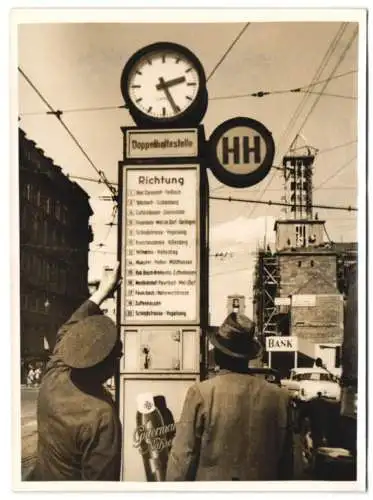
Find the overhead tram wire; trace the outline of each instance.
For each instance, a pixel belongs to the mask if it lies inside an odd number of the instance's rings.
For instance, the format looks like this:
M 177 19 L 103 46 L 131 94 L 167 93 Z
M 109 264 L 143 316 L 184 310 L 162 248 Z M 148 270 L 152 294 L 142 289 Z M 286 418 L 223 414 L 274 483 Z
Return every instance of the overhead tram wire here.
M 40 98 L 49 109 L 49 113 L 55 116 L 68 134 L 85 157 L 89 163 L 98 175 L 102 181 L 110 191 L 113 197 L 114 202 L 117 198 L 117 192 L 115 188 L 110 184 L 105 175 L 103 171 L 98 169 L 82 146 L 66 124 L 64 122 L 61 116 L 63 112 L 59 110 L 55 110 L 44 97 L 38 89 L 29 78 L 22 69 L 18 65 L 18 70 L 27 82 Z
M 300 127 L 298 130 L 297 135 L 299 135 L 302 131 L 309 118 L 323 95 L 324 91 L 331 80 L 329 78 L 324 84 L 322 88 L 320 93 L 314 102 L 311 108 L 307 114 Z M 332 71 L 331 76 L 336 72 L 339 66 L 343 61 L 347 53 L 355 39 L 358 33 L 358 28 L 356 28 L 353 33 L 352 36 L 347 44 Z M 290 150 L 289 146 L 287 153 Z
M 306 85 L 299 87 L 295 87 L 291 89 L 266 91 L 258 91 L 246 94 L 231 95 L 225 96 L 209 97 L 209 101 L 218 100 L 224 100 L 251 97 L 262 98 L 271 95 L 275 95 L 293 93 L 293 94 L 300 93 L 304 93 L 309 88 L 325 82 L 325 80 L 321 80 L 311 84 Z M 56 113 L 61 114 L 85 112 L 126 109 L 127 105 L 118 105 L 116 106 L 103 106 L 80 108 L 73 108 L 61 110 L 56 110 Z M 26 112 L 18 114 L 21 117 L 39 116 L 46 115 L 51 115 L 51 112 L 45 111 L 36 111 L 34 112 Z M 339 74 L 330 79 L 331 80 L 337 79 L 357 72 L 356 70 L 349 71 Z M 356 99 L 355 97 L 349 96 L 338 96 L 342 98 Z
M 245 199 L 230 197 L 232 196 L 226 197 L 219 197 L 209 196 L 209 199 L 214 200 L 234 202 L 251 203 L 266 205 L 271 206 L 275 206 L 290 207 L 293 205 L 283 202 L 278 202 L 268 201 L 249 199 Z M 313 204 L 312 207 L 314 208 L 336 210 L 341 210 L 350 212 L 353 211 L 357 211 L 358 209 L 354 207 L 348 206 L 349 207 L 341 206 L 324 205 L 318 204 Z M 306 207 L 306 205 L 297 205 L 300 207 Z
M 328 48 L 313 78 L 309 88 L 313 88 L 316 82 L 320 77 L 336 49 L 337 46 L 347 28 L 348 23 L 342 23 L 330 46 Z M 310 97 L 309 91 L 303 98 L 295 111 L 279 141 L 280 145 L 282 143 L 284 138 L 288 135 L 291 129 L 297 120 Z M 261 194 L 258 199 L 261 200 L 266 191 L 272 183 L 274 176 L 272 175 L 269 179 Z M 323 92 L 330 81 L 330 77 L 333 76 L 340 63 L 339 63 L 328 78 L 324 80 L 324 86 L 322 90 Z M 249 218 L 252 216 L 256 208 L 255 204 L 249 214 Z M 285 154 L 289 151 L 294 141 L 293 140 Z M 315 100 L 319 102 L 321 95 Z M 311 107 L 313 112 L 315 105 Z M 300 133 L 298 132 L 296 136 Z
M 309 91 L 313 89 L 323 72 L 330 60 L 336 49 L 338 44 L 347 28 L 347 23 L 342 23 L 337 32 L 333 40 L 329 46 L 321 61 L 311 82 L 311 83 L 308 87 L 308 91 L 303 97 L 293 114 L 285 130 L 281 136 L 279 142 L 281 144 L 286 136 L 287 136 L 303 111 L 310 97 Z M 329 78 L 323 81 L 323 83 L 330 81 L 330 74 Z
M 235 45 L 247 29 L 251 23 L 249 22 L 248 22 L 233 41 L 228 48 L 221 58 L 219 60 L 213 69 L 208 76 L 206 80 L 207 83 L 212 77 L 225 59 Z
M 356 155 L 350 159 L 339 168 L 339 169 L 326 179 L 321 182 L 318 186 L 314 187 L 313 191 L 315 191 L 319 189 L 331 180 L 333 179 L 353 161 L 358 157 Z

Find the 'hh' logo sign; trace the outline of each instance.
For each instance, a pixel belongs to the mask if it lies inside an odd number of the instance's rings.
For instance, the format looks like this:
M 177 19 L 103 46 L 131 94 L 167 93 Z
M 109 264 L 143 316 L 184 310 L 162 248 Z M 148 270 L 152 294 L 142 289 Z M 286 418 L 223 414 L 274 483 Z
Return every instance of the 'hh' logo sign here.
M 226 121 L 216 128 L 210 138 L 209 143 L 209 165 L 215 176 L 223 183 L 233 187 L 247 187 L 255 184 L 262 180 L 268 173 L 271 167 L 274 156 L 274 144 L 272 135 L 263 124 L 252 119 L 243 117 L 238 117 Z
M 269 352 L 293 352 L 298 350 L 297 337 L 291 336 L 271 336 L 266 338 L 266 350 Z
M 231 163 L 235 165 L 252 163 L 256 164 L 261 163 L 262 156 L 261 155 L 261 138 L 257 135 L 253 137 L 247 136 L 228 136 L 230 135 L 222 137 L 221 152 L 222 162 L 225 166 Z

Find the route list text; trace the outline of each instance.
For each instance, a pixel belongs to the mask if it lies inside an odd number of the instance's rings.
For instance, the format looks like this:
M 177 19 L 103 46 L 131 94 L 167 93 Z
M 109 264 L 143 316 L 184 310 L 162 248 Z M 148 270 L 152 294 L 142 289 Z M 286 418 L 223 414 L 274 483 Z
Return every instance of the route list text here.
M 125 225 L 125 307 L 124 316 L 127 322 L 140 323 L 187 322 L 196 321 L 198 293 L 197 272 L 198 266 L 197 257 L 199 253 L 197 233 L 197 209 L 198 205 L 197 172 L 195 168 L 180 169 L 164 168 L 155 169 L 127 169 L 125 183 L 126 194 Z

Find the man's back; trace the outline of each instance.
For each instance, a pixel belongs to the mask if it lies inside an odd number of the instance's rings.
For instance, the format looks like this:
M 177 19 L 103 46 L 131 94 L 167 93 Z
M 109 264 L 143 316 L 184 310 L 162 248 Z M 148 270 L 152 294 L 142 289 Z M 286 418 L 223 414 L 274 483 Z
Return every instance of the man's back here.
M 120 462 L 120 450 L 118 436 L 120 432 L 120 423 L 109 394 L 106 395 L 103 387 L 90 394 L 76 386 L 71 380 L 69 371 L 62 370 L 47 373 L 42 383 L 38 400 L 38 460 L 34 476 L 34 480 L 112 480 L 115 476 L 119 476 L 119 470 L 115 472 Z
M 274 480 L 291 478 L 292 463 L 291 456 L 291 437 L 289 415 L 289 400 L 286 392 L 253 375 L 223 371 L 220 375 L 191 387 L 187 395 L 182 415 L 170 455 L 167 479 L 171 481 L 180 480 L 198 480 L 202 481 L 215 480 Z

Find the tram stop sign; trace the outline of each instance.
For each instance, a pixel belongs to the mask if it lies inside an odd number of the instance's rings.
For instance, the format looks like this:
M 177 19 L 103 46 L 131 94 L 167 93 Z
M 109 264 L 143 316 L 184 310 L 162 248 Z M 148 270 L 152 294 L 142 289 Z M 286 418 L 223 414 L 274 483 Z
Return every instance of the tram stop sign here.
M 218 180 L 228 186 L 242 188 L 251 186 L 263 180 L 268 173 L 272 165 L 275 149 L 273 138 L 271 132 L 261 123 L 253 119 L 245 117 L 235 117 L 224 122 L 217 127 L 213 132 L 208 143 L 208 151 L 209 165 L 213 173 Z

